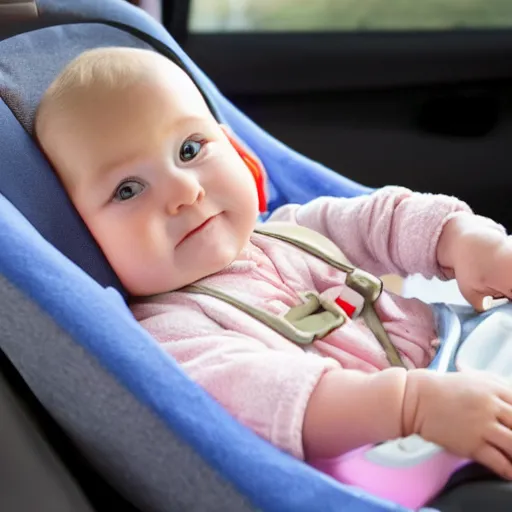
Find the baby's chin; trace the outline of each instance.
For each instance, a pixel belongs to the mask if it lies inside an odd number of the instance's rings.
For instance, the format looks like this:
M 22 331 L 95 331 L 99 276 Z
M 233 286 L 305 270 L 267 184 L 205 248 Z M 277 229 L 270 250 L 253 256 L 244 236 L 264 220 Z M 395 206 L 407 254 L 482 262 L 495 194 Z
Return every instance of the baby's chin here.
M 128 294 L 131 298 L 144 297 L 148 297 L 165 293 L 175 291 L 184 286 L 177 283 L 168 282 L 161 280 L 158 282 L 153 283 L 143 282 L 139 283 L 135 282 L 127 283 L 122 283 Z
M 135 281 L 125 282 L 121 281 L 129 296 L 134 297 L 148 297 L 177 291 L 223 269 L 213 269 L 210 271 L 203 271 L 195 273 L 189 273 L 185 276 L 178 271 L 176 273 L 180 276 L 176 279 L 177 276 L 173 276 L 167 279 L 163 276 L 154 280 L 144 280 L 139 282 Z
M 165 270 L 172 269 L 170 272 L 152 273 L 144 273 L 144 272 L 123 276 L 118 272 L 121 282 L 131 297 L 146 297 L 176 291 L 226 269 L 235 261 L 239 254 L 241 249 L 236 244 L 227 244 L 222 246 L 222 250 L 218 250 L 214 252 L 206 252 L 207 256 L 198 258 L 198 261 L 191 261 L 191 258 L 175 261 L 167 266 Z

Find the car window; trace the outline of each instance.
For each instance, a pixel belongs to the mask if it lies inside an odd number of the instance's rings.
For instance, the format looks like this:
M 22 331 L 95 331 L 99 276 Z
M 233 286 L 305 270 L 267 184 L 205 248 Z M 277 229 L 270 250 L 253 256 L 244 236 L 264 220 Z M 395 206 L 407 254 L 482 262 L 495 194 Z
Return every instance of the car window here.
M 512 0 L 191 0 L 188 32 L 194 33 L 223 32 L 245 32 L 344 31 L 421 30 L 440 30 L 506 28 L 512 27 Z

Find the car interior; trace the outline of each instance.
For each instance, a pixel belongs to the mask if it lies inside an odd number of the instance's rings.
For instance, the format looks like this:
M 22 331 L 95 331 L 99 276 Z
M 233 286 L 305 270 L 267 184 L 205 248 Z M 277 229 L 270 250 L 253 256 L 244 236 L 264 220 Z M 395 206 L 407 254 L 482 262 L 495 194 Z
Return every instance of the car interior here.
M 102 24 L 98 12 L 112 17 L 111 27 L 124 27 L 124 21 L 116 21 L 117 12 L 126 12 L 166 31 L 230 103 L 270 135 L 293 150 L 364 187 L 377 188 L 393 183 L 419 191 L 455 195 L 468 202 L 477 213 L 491 217 L 512 230 L 512 210 L 508 209 L 508 173 L 512 160 L 512 4 L 507 0 L 465 0 L 454 6 L 450 0 L 424 0 L 421 6 L 395 0 L 315 0 L 104 0 L 89 0 L 94 5 L 81 22 L 71 19 L 64 0 L 0 0 L 0 95 L 13 110 L 5 77 L 13 71 L 9 66 L 18 59 L 16 44 L 2 61 L 2 44 L 21 34 L 74 23 Z M 213 488 L 211 501 L 201 497 L 200 488 L 180 501 L 181 486 L 192 486 L 187 472 L 169 482 L 174 498 L 168 502 L 136 500 L 125 490 L 133 484 L 133 474 L 107 479 L 100 458 L 90 457 L 68 431 L 66 422 L 47 409 L 34 389 L 34 382 L 25 378 L 23 359 L 13 361 L 0 343 L 0 510 L 7 512 L 177 511 L 312 510 L 285 488 L 286 506 L 270 492 L 271 485 L 248 490 L 204 472 L 198 475 Z M 441 496 L 427 506 L 442 512 L 484 510 L 490 493 L 499 494 L 503 510 L 511 510 L 510 491 L 485 469 L 472 465 L 454 474 Z M 319 483 L 312 484 L 310 494 L 322 494 L 323 510 L 359 512 L 405 509 L 389 504 L 358 500 L 357 491 L 343 507 L 319 478 Z M 2 286 L 0 338 L 21 327 L 10 317 L 12 283 Z M 173 473 L 197 454 L 179 451 L 175 458 Z M 429 296 L 437 285 L 413 282 L 418 296 Z M 409 284 L 390 277 L 389 288 L 407 293 Z M 130 28 L 130 37 L 141 37 L 142 28 Z M 458 301 L 457 290 L 452 286 L 445 292 Z M 83 0 L 67 0 L 71 3 L 82 9 Z M 269 494 L 261 503 L 251 493 L 264 495 Z M 125 464 L 120 452 L 117 469 Z M 27 325 L 32 314 L 27 305 Z

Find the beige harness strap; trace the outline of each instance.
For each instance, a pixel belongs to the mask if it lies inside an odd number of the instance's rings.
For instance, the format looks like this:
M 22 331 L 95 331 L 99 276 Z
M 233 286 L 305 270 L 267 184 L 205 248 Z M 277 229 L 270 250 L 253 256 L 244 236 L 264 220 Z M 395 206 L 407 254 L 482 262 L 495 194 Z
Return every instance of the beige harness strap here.
M 365 301 L 365 305 L 361 314 L 367 326 L 371 331 L 384 349 L 387 358 L 390 365 L 398 367 L 405 367 L 405 366 L 396 348 L 391 341 L 380 320 L 375 310 L 373 302 Z
M 367 326 L 382 346 L 391 365 L 401 367 L 405 366 L 396 348 L 391 341 L 375 311 L 374 304 L 382 292 L 382 281 L 371 274 L 353 266 L 338 247 L 332 241 L 320 234 L 305 227 L 277 222 L 271 222 L 257 227 L 254 231 L 259 234 L 271 237 L 288 243 L 316 257 L 337 269 L 347 273 L 345 284 L 364 298 L 364 306 L 361 314 Z M 345 322 L 345 316 L 338 311 L 342 308 L 332 308 L 325 303 L 314 303 L 313 297 L 308 297 L 309 302 L 292 309 L 284 318 L 271 314 L 242 302 L 220 291 L 201 285 L 190 285 L 180 290 L 185 292 L 208 295 L 224 301 L 260 321 L 294 343 L 301 345 L 311 344 L 315 339 L 320 339 Z M 302 310 L 307 311 L 312 315 L 308 319 L 306 314 L 301 314 Z M 318 302 L 320 300 L 315 294 L 308 294 L 315 297 Z
M 260 224 L 253 232 L 271 237 L 291 244 L 320 259 L 334 267 L 347 273 L 352 272 L 355 268 L 349 261 L 340 249 L 332 241 L 315 231 L 305 227 L 281 222 L 271 222 L 264 224 Z
M 321 338 L 337 327 L 344 323 L 344 317 L 340 314 L 338 320 L 330 323 L 329 329 L 325 329 L 325 322 L 317 333 L 299 329 L 301 317 L 296 321 L 288 321 L 278 316 L 267 312 L 244 303 L 230 296 L 219 290 L 201 285 L 190 285 L 179 290 L 188 293 L 201 294 L 213 297 L 223 301 L 229 304 L 261 322 L 294 343 L 301 345 L 309 345 L 317 338 Z
M 352 289 L 360 294 L 366 301 L 361 315 L 368 327 L 382 346 L 391 365 L 403 367 L 404 365 L 398 352 L 392 343 L 375 310 L 374 303 L 381 294 L 383 286 L 381 280 L 371 274 L 354 267 L 339 248 L 330 240 L 317 232 L 301 226 L 275 222 L 259 225 L 255 230 L 256 233 L 272 237 L 289 243 L 302 250 L 318 258 L 334 267 L 347 273 L 346 284 Z

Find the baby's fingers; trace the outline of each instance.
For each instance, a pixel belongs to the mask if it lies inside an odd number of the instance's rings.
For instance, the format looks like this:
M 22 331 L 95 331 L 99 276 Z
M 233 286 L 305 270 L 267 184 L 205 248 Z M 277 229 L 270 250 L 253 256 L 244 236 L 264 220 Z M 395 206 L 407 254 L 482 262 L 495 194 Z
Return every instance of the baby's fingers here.
M 498 383 L 499 387 L 496 391 L 496 396 L 501 400 L 501 404 L 500 411 L 498 415 L 498 419 L 505 425 L 512 429 L 512 387 L 510 383 L 510 380 L 493 374 L 493 377 L 497 383 Z
M 463 296 L 468 303 L 478 312 L 483 312 L 488 308 L 489 304 L 489 296 L 492 300 L 493 290 L 487 288 L 483 289 L 479 289 L 459 283 L 459 288 Z
M 500 449 L 490 444 L 483 444 L 475 453 L 472 458 L 477 462 L 485 466 L 498 475 L 507 480 L 512 480 L 512 463 L 509 457 L 504 454 Z

